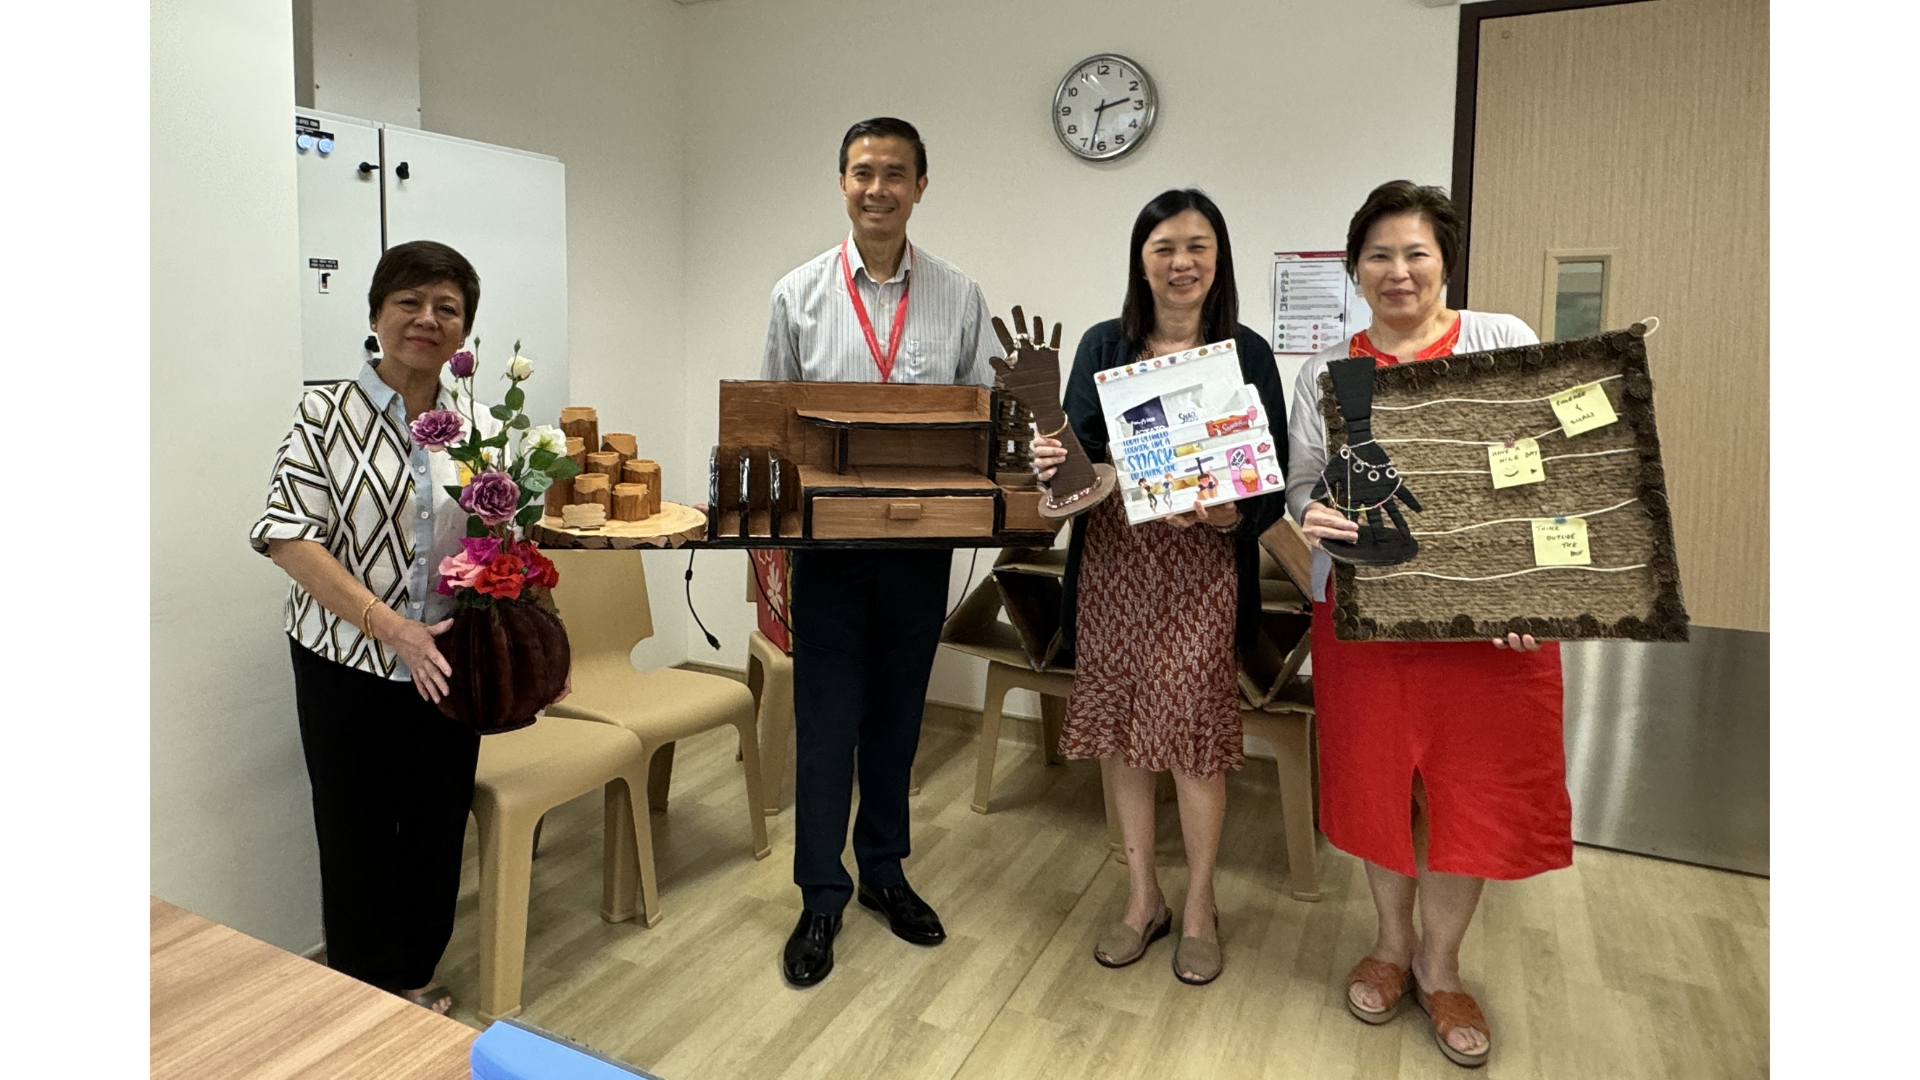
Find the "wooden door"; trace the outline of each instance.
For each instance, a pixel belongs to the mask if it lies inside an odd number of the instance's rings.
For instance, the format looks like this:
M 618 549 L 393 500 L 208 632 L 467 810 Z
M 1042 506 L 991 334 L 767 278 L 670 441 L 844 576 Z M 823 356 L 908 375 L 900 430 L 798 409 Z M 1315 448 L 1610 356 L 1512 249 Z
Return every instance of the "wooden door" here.
M 1479 26 L 1466 302 L 1472 309 L 1517 314 L 1548 339 L 1556 305 L 1552 259 L 1605 261 L 1604 328 L 1615 329 L 1652 314 L 1662 321 L 1648 343 L 1685 600 L 1695 624 L 1758 631 L 1768 630 L 1768 9 L 1763 0 L 1644 0 L 1637 2 L 1482 19 Z

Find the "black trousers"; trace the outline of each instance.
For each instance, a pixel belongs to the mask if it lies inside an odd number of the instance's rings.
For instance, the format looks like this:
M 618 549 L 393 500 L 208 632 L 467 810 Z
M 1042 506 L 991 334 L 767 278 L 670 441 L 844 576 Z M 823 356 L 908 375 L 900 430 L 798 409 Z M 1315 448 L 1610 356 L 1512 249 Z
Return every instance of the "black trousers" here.
M 842 861 L 857 763 L 860 805 L 853 829 L 853 847 L 862 882 L 880 889 L 903 882 L 900 862 L 910 851 L 908 794 L 928 682 L 945 613 L 951 552 L 943 550 L 813 550 L 796 552 L 792 574 L 793 648 L 797 771 L 794 876 L 807 909 L 831 915 L 842 911 L 853 895 L 853 884 Z
M 290 639 L 299 724 L 312 793 L 321 872 L 323 916 L 328 966 L 383 989 L 414 989 L 428 984 L 451 936 L 467 816 L 470 810 L 480 737 L 419 697 L 412 683 L 385 679 L 324 658 Z

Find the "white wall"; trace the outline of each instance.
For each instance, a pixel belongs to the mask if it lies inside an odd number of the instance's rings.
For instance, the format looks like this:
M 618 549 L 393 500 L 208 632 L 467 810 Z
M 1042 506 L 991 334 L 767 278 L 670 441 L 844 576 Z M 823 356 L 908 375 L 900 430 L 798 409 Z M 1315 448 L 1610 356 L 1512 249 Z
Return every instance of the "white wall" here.
M 688 503 L 704 498 L 705 450 L 696 466 L 687 456 L 689 422 L 682 406 L 687 390 L 682 212 L 685 164 L 682 146 L 688 64 L 682 8 L 669 0 L 585 0 L 537 5 L 508 0 L 420 0 L 421 124 L 425 129 L 558 157 L 566 167 L 571 402 L 597 408 L 601 431 L 636 432 L 641 455 L 661 461 L 665 498 Z M 634 653 L 643 667 L 673 664 L 687 658 L 688 639 L 680 582 L 686 557 L 660 552 L 645 555 L 656 634 Z
M 719 378 L 757 378 L 770 287 L 791 267 L 836 243 L 849 228 L 835 183 L 837 142 L 851 122 L 873 115 L 897 115 L 917 124 L 928 147 L 930 184 L 909 228 L 916 242 L 979 279 L 994 310 L 1004 315 L 1013 304 L 1065 324 L 1067 348 L 1089 325 L 1119 314 L 1132 218 L 1151 197 L 1168 187 L 1201 186 L 1222 206 L 1234 243 L 1243 322 L 1269 335 L 1272 251 L 1340 247 L 1351 214 L 1374 184 L 1398 177 L 1449 182 L 1458 12 L 1407 0 L 1193 0 L 1173 7 L 1153 0 L 876 0 L 856 6 L 837 0 L 728 0 L 686 8 L 692 63 L 687 105 L 686 266 L 687 322 L 687 458 L 703 462 L 712 440 Z M 1052 135 L 1048 112 L 1058 79 L 1078 60 L 1108 50 L 1130 56 L 1151 72 L 1161 96 L 1156 133 L 1120 162 L 1094 166 L 1071 157 Z M 751 621 L 738 555 L 711 559 L 725 571 L 700 575 L 693 592 L 704 616 L 729 646 L 722 662 L 740 664 Z M 980 662 L 943 653 L 929 694 L 935 700 L 978 705 L 985 680 Z M 955 561 L 955 594 L 968 562 L 964 552 Z
M 298 47 L 310 49 L 310 55 L 296 58 L 296 68 L 312 79 L 311 97 L 296 88 L 296 95 L 318 110 L 411 127 L 421 127 L 421 86 L 418 0 L 304 0 L 294 5 L 295 20 L 310 20 L 295 28 Z
M 319 941 L 318 873 L 308 789 L 296 728 L 286 639 L 280 628 L 287 578 L 247 546 L 246 531 L 263 510 L 270 462 L 292 419 L 301 388 L 292 107 L 291 19 L 288 4 L 245 0 L 157 0 L 152 9 L 151 626 L 151 889 L 156 895 L 284 947 L 301 951 Z

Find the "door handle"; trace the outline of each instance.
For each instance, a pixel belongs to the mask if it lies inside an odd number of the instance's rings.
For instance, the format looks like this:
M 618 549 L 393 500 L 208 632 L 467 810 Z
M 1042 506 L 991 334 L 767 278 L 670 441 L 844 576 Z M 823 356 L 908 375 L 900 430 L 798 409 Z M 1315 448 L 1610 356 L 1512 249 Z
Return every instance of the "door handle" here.
M 363 343 L 363 350 L 370 354 L 377 354 L 379 351 L 379 343 L 376 335 L 369 334 Z
M 379 166 L 375 165 L 363 160 L 357 165 L 357 171 L 363 175 L 379 170 Z
M 888 520 L 907 521 L 919 520 L 922 516 L 922 503 L 890 503 L 887 508 L 887 515 Z
M 395 172 L 397 178 L 404 181 L 410 179 L 410 170 L 408 162 L 402 161 L 397 166 Z

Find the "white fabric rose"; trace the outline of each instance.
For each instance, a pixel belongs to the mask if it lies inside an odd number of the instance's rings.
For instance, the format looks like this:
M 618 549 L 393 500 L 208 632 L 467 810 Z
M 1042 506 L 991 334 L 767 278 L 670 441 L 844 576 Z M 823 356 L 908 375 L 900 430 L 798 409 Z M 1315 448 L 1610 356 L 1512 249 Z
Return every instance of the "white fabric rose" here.
M 514 380 L 526 380 L 532 373 L 533 367 L 529 359 L 516 353 L 508 363 L 508 373 Z
M 523 435 L 522 451 L 529 453 L 540 450 L 545 450 L 564 457 L 567 453 L 565 433 L 560 429 L 550 425 L 540 425 L 532 428 Z

